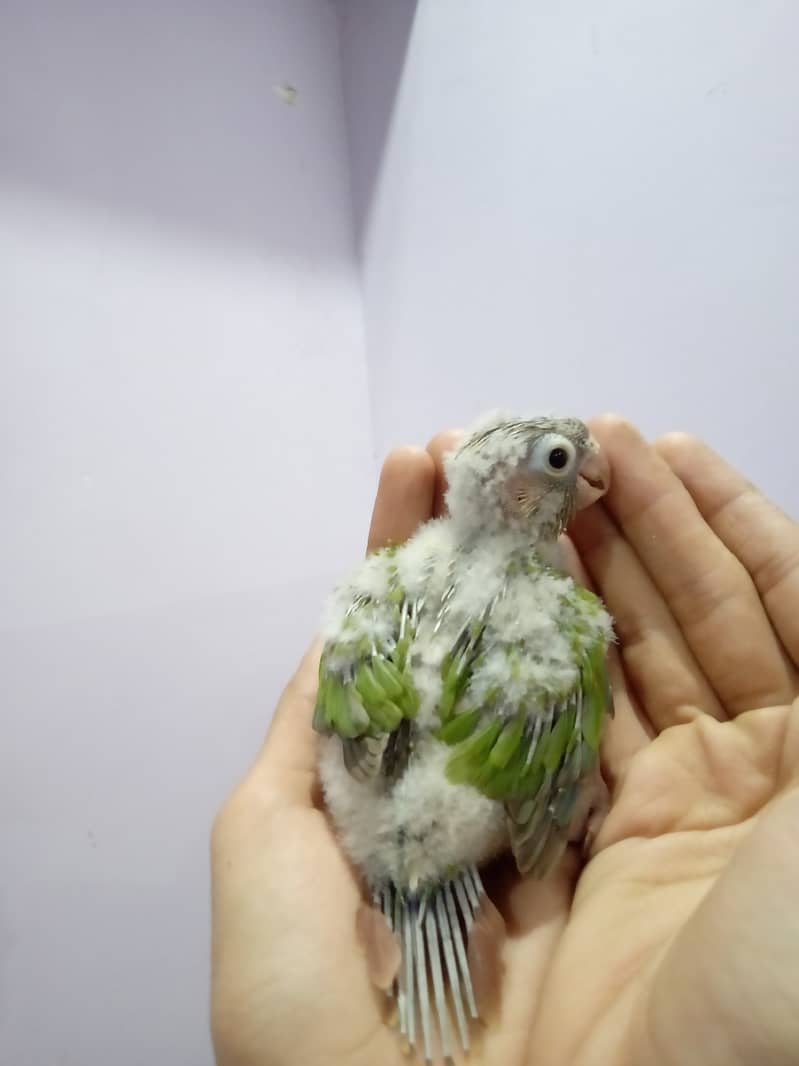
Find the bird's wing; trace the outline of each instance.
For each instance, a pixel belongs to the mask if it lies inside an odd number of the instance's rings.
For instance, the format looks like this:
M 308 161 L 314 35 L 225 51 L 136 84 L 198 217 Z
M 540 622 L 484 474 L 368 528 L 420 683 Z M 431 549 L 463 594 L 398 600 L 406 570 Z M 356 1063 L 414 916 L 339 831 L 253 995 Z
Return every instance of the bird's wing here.
M 345 765 L 357 780 L 371 780 L 381 775 L 391 778 L 400 775 L 408 759 L 409 722 L 416 715 L 420 701 L 407 666 L 408 650 L 417 625 L 419 604 L 408 599 L 401 585 L 394 562 L 395 549 L 387 549 L 372 556 L 351 582 L 338 591 L 331 605 L 327 638 L 320 661 L 318 696 L 313 721 L 314 728 L 322 734 L 337 735 L 342 741 Z
M 455 657 L 444 665 L 440 739 L 453 747 L 446 771 L 451 782 L 468 784 L 505 805 L 512 848 L 520 872 L 541 875 L 551 866 L 565 845 L 581 785 L 596 767 L 601 733 L 606 715 L 613 712 L 606 662 L 610 623 L 600 601 L 588 591 L 573 585 L 566 600 L 559 604 L 558 625 L 566 626 L 572 662 L 570 671 L 554 670 L 549 678 L 546 660 L 526 670 L 525 658 L 530 650 L 523 639 L 504 639 L 490 624 L 484 625 L 479 644 L 472 649 L 471 661 Z M 485 675 L 501 676 L 503 671 L 507 680 L 487 688 Z

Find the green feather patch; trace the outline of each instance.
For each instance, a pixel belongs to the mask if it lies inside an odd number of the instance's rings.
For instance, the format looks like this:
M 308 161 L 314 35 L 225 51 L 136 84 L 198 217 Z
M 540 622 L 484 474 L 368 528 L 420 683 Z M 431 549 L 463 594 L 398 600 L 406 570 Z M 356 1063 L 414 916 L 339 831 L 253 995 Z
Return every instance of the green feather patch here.
M 609 708 L 607 676 L 604 647 L 593 648 L 585 660 L 582 672 L 583 700 L 582 721 L 582 731 L 585 742 L 594 751 L 598 750 L 605 714 Z
M 500 770 L 505 768 L 518 751 L 525 725 L 526 719 L 523 713 L 517 714 L 505 724 L 500 735 L 489 753 L 488 761 L 491 766 Z
M 382 657 L 375 656 L 371 664 L 375 679 L 390 699 L 394 699 L 402 694 L 404 687 L 402 675 L 394 664 Z
M 377 681 L 373 671 L 368 663 L 364 662 L 358 667 L 355 678 L 355 685 L 364 702 L 368 713 L 370 706 L 383 704 L 388 697 L 388 693 Z
M 575 707 L 571 705 L 568 709 L 560 711 L 549 735 L 543 757 L 543 764 L 546 771 L 554 771 L 562 761 L 574 729 L 575 719 Z
M 529 794 L 531 778 L 527 772 L 527 759 L 529 752 L 529 743 L 522 739 L 517 745 L 515 750 L 506 765 L 501 769 L 495 769 L 488 764 L 484 781 L 483 789 L 489 797 L 500 800 Z
M 344 684 L 338 677 L 331 677 L 327 687 L 325 706 L 328 720 L 330 724 L 339 735 L 349 738 L 353 738 L 358 735 L 350 716 L 349 702 Z
M 443 742 L 449 745 L 455 745 L 465 740 L 472 735 L 483 714 L 481 708 L 461 711 L 449 719 L 438 731 L 437 736 Z
M 404 718 L 401 708 L 395 703 L 387 699 L 383 703 L 370 706 L 368 713 L 372 721 L 379 731 L 384 732 L 393 732 L 399 725 Z
M 463 783 L 470 784 L 479 776 L 490 751 L 502 729 L 502 720 L 494 720 L 487 726 L 462 744 L 453 755 L 447 764 L 446 773 L 449 780 L 454 783 Z

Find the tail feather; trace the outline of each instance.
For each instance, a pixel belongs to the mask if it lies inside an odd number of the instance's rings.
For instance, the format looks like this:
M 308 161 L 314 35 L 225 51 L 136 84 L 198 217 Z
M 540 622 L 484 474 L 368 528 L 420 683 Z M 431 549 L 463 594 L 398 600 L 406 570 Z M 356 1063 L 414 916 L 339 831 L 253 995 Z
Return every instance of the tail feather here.
M 442 1053 L 446 1059 L 451 1059 L 452 1053 L 449 1019 L 449 1012 L 445 996 L 444 980 L 441 962 L 441 951 L 439 947 L 439 938 L 443 938 L 443 932 L 438 925 L 437 907 L 428 906 L 426 921 L 426 931 L 428 955 L 438 1022 Z
M 457 916 L 454 910 L 454 902 L 451 907 L 451 887 L 449 883 L 438 897 L 436 903 L 436 910 L 439 926 L 442 931 L 442 936 L 448 983 L 451 991 L 456 1017 L 458 1033 L 464 1053 L 468 1053 L 470 1045 L 469 1032 L 460 985 L 460 978 L 456 956 L 455 940 L 463 952 L 462 938 L 453 936 L 451 924 L 453 920 L 457 923 Z M 464 952 L 463 967 L 468 974 L 468 965 Z
M 469 956 L 469 936 L 486 894 L 477 868 L 471 866 L 447 881 L 416 893 L 405 892 L 393 885 L 384 886 L 374 894 L 375 906 L 380 909 L 401 947 L 402 960 L 390 994 L 396 999 L 400 1033 L 411 1047 L 429 1063 L 441 1060 L 450 1064 L 459 1048 L 466 1055 L 471 1050 L 470 1021 L 480 1018 L 475 998 L 475 975 L 471 971 Z
M 449 882 L 446 886 L 447 908 L 456 949 L 457 958 L 464 985 L 466 998 L 471 1018 L 476 1019 L 478 1015 L 471 977 L 467 951 L 468 933 L 473 923 L 473 914 L 461 882 Z M 459 914 L 467 932 L 466 943 L 461 933 L 461 922 Z

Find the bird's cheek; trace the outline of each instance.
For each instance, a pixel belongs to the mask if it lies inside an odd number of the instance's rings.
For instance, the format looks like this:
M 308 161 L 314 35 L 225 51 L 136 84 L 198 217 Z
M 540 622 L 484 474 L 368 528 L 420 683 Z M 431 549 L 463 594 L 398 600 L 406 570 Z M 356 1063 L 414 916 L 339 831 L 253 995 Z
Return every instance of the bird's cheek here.
M 506 496 L 509 510 L 512 515 L 528 517 L 540 494 L 531 478 L 522 474 L 518 474 L 509 478 L 506 484 Z

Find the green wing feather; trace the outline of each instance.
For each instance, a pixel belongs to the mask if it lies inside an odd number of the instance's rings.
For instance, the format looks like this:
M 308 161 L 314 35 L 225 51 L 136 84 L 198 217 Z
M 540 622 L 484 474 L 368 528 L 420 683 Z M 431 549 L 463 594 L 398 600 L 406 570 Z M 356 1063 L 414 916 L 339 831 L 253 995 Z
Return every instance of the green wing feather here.
M 324 650 L 320 661 L 319 686 L 313 724 L 318 733 L 334 733 L 346 739 L 377 735 L 395 730 L 405 718 L 413 718 L 418 708 L 418 697 L 409 674 L 398 666 L 393 651 L 375 650 L 354 659 L 351 668 L 342 670 L 339 664 L 347 647 L 338 642 Z
M 520 871 L 542 874 L 563 847 L 583 780 L 595 769 L 605 717 L 613 713 L 606 661 L 608 639 L 605 630 L 595 624 L 603 604 L 591 593 L 575 585 L 568 593 L 567 614 L 577 672 L 575 681 L 567 691 L 554 692 L 532 687 L 520 705 L 509 704 L 500 690 L 492 690 L 479 708 L 469 705 L 468 681 L 482 666 L 480 644 L 471 649 L 471 658 L 451 655 L 442 668 L 441 724 L 437 737 L 453 748 L 446 770 L 450 782 L 471 785 L 506 806 L 512 846 Z M 511 661 L 525 654 L 524 646 L 511 642 L 504 645 L 491 634 L 495 651 L 499 643 Z
M 419 698 L 407 665 L 407 653 L 414 630 L 416 613 L 407 600 L 396 575 L 396 568 L 391 568 L 387 595 L 379 599 L 365 593 L 356 596 L 345 609 L 337 638 L 326 643 L 320 659 L 318 692 L 313 721 L 314 729 L 322 734 L 339 736 L 344 745 L 345 762 L 354 776 L 367 780 L 380 772 L 392 735 L 401 730 L 404 723 L 414 718 L 419 708 Z M 394 742 L 390 762 L 396 772 L 402 767 L 397 759 L 398 745 Z M 394 552 L 388 548 L 383 554 L 389 558 Z

